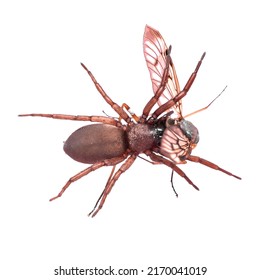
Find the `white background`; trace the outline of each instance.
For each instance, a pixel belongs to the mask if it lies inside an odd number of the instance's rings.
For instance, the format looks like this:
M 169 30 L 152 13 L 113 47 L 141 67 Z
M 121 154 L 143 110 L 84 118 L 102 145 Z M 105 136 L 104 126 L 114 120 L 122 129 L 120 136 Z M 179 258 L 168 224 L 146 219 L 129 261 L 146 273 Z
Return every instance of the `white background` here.
M 205 276 L 196 276 L 197 279 L 259 279 L 259 165 L 258 161 L 259 153 L 259 63 L 259 17 L 257 1 L 149 1 L 137 2 L 123 1 L 10 1 L 0 6 L 1 44 L 0 48 L 1 94 L 1 192 L 0 196 L 1 230 L 1 279 L 81 279 L 80 276 L 72 278 L 54 276 L 53 272 L 56 267 L 106 268 L 110 265 L 116 268 L 136 268 L 145 270 L 137 276 L 115 276 L 110 279 L 172 279 L 166 276 L 146 276 L 148 266 L 205 266 L 209 269 Z M 17 118 L 18 113 L 52 113 L 102 115 L 102 110 L 111 115 L 115 115 L 96 90 L 87 74 L 80 66 L 81 61 L 88 66 L 113 100 L 120 104 L 126 101 L 138 115 L 152 94 L 151 84 L 142 51 L 142 38 L 145 24 L 149 24 L 160 31 L 167 43 L 172 45 L 172 56 L 182 87 L 186 82 L 202 53 L 207 52 L 197 78 L 188 96 L 184 100 L 184 114 L 205 106 L 228 84 L 227 91 L 208 110 L 189 119 L 199 128 L 201 140 L 193 154 L 205 158 L 242 177 L 241 181 L 198 164 L 190 163 L 181 167 L 200 188 L 200 192 L 195 191 L 185 180 L 175 175 L 174 182 L 180 198 L 175 198 L 170 185 L 170 170 L 165 166 L 154 166 L 140 159 L 122 176 L 113 189 L 103 208 L 93 220 L 87 216 L 102 191 L 110 172 L 111 168 L 103 168 L 73 184 L 61 198 L 51 203 L 47 199 L 57 194 L 68 178 L 87 167 L 70 159 L 62 150 L 63 143 L 72 132 L 84 124 L 80 122 L 65 121 L 39 118 Z M 104 279 L 107 277 L 90 276 L 83 279 Z M 180 276 L 173 279 L 195 279 L 195 277 Z

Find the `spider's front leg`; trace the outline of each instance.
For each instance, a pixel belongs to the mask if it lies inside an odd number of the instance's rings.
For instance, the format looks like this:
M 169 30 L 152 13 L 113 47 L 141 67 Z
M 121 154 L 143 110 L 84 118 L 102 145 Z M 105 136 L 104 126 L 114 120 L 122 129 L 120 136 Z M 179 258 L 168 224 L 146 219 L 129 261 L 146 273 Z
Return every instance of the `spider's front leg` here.
M 170 46 L 167 51 L 166 61 L 166 65 L 164 69 L 163 74 L 160 85 L 157 90 L 155 94 L 148 102 L 145 106 L 143 110 L 142 116 L 140 120 L 141 123 L 144 123 L 146 120 L 151 110 L 158 100 L 159 98 L 163 93 L 166 87 L 168 81 L 169 67 L 172 62 L 170 54 L 171 52 L 171 46 Z
M 194 81 L 197 75 L 199 69 L 206 54 L 205 52 L 204 52 L 196 67 L 194 71 L 191 75 L 185 86 L 181 92 L 172 99 L 171 99 L 164 104 L 162 105 L 156 110 L 152 113 L 152 118 L 155 119 L 163 113 L 170 109 L 174 107 L 177 102 L 178 102 L 186 96 Z
M 163 164 L 167 165 L 169 167 L 174 171 L 176 171 L 177 174 L 182 177 L 191 185 L 197 190 L 199 190 L 199 189 L 189 178 L 177 165 L 167 159 L 152 152 L 148 150 L 149 151 L 145 151 L 145 154 L 150 157 L 153 161 L 160 162 Z
M 215 170 L 221 171 L 222 172 L 230 176 L 232 176 L 240 180 L 241 180 L 241 177 L 238 176 L 233 174 L 230 172 L 209 161 L 197 156 L 188 155 L 187 160 L 194 162 L 199 163 Z

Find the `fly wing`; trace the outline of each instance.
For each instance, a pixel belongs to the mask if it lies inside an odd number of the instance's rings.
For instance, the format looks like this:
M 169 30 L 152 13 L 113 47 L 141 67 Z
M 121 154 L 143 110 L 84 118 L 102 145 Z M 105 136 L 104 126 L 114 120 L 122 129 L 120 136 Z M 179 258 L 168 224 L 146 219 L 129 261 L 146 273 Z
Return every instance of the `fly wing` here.
M 180 127 L 176 126 L 177 125 L 172 125 L 165 129 L 163 136 L 161 140 L 160 151 L 161 154 L 170 159 L 176 164 L 185 163 L 185 158 L 189 155 L 191 151 L 190 144 L 190 140 L 184 134 Z
M 157 90 L 161 83 L 166 64 L 167 51 L 168 49 L 166 44 L 163 38 L 159 32 L 146 24 L 143 41 L 143 46 L 144 54 L 147 65 L 152 83 L 153 90 L 154 94 L 158 91 Z M 159 98 L 157 102 L 159 106 L 165 103 L 169 100 L 174 98 L 180 91 L 179 83 L 178 80 L 174 65 L 171 60 L 169 68 L 168 80 L 164 91 Z M 182 105 L 181 100 L 175 104 L 174 108 L 171 108 L 177 116 L 175 117 L 180 117 L 181 115 Z

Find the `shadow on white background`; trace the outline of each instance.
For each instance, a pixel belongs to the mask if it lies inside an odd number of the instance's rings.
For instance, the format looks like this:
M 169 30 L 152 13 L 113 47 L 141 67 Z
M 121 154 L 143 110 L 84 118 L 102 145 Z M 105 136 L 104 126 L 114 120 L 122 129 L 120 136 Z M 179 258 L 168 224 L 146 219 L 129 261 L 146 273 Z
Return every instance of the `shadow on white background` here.
M 2 279 L 68 279 L 63 276 L 54 276 L 54 270 L 60 266 L 64 268 L 106 268 L 110 265 L 115 268 L 137 268 L 140 274 L 132 279 L 149 279 L 148 267 L 164 266 L 175 267 L 207 267 L 207 273 L 195 279 L 258 279 L 259 227 L 258 128 L 256 113 L 258 106 L 258 90 L 259 43 L 256 38 L 259 22 L 254 0 L 243 3 L 196 1 L 143 1 L 139 3 L 112 1 L 46 1 L 40 4 L 32 1 L 15 1 L 1 8 L 2 41 L 1 46 L 1 183 L 1 229 Z M 87 74 L 80 66 L 80 62 L 85 63 L 113 100 L 120 104 L 126 102 L 138 115 L 153 93 L 142 51 L 142 38 L 145 24 L 149 24 L 160 31 L 167 43 L 172 45 L 172 56 L 181 85 L 185 84 L 203 52 L 207 53 L 197 78 L 188 95 L 183 101 L 185 114 L 206 105 L 228 84 L 227 91 L 206 111 L 189 119 L 199 128 L 201 140 L 193 155 L 199 155 L 242 177 L 241 181 L 198 164 L 190 163 L 181 167 L 201 190 L 197 192 L 184 180 L 175 174 L 174 183 L 180 198 L 175 197 L 170 184 L 170 170 L 164 166 L 154 166 L 140 159 L 118 181 L 98 215 L 93 219 L 87 217 L 103 189 L 112 168 L 100 169 L 72 185 L 61 198 L 50 203 L 48 199 L 57 194 L 68 178 L 87 167 L 70 159 L 62 150 L 63 143 L 72 132 L 83 125 L 82 123 L 38 118 L 17 118 L 19 113 L 52 113 L 102 115 L 102 109 L 109 115 L 115 115 L 96 90 Z M 127 279 L 127 275 L 114 278 Z M 170 278 L 163 274 L 160 279 Z

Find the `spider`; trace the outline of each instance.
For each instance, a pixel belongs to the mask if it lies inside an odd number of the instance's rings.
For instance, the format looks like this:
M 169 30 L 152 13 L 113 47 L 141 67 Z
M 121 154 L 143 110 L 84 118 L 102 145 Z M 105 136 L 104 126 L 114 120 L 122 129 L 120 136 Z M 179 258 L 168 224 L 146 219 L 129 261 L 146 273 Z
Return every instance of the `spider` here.
M 114 110 L 119 115 L 119 119 L 107 116 L 90 116 L 55 114 L 22 114 L 18 116 L 33 116 L 67 120 L 88 121 L 96 123 L 81 127 L 70 135 L 64 144 L 64 152 L 75 160 L 79 162 L 91 165 L 68 180 L 57 196 L 50 199 L 51 201 L 61 197 L 67 188 L 74 182 L 94 171 L 105 166 L 112 166 L 112 170 L 104 189 L 89 216 L 93 217 L 101 210 L 109 194 L 116 182 L 123 173 L 129 169 L 140 154 L 145 154 L 153 164 L 163 164 L 171 168 L 172 172 L 176 172 L 198 191 L 199 189 L 177 165 L 189 161 L 196 162 L 222 172 L 241 180 L 241 178 L 207 160 L 190 154 L 199 140 L 198 129 L 189 121 L 185 120 L 182 114 L 182 99 L 187 94 L 195 79 L 206 53 L 204 52 L 183 89 L 180 88 L 175 68 L 170 55 L 172 46 L 168 48 L 161 34 L 150 26 L 146 25 L 143 40 L 144 55 L 150 75 L 154 94 L 144 107 L 142 114 L 139 118 L 130 111 L 130 107 L 126 104 L 120 106 L 109 97 L 93 75 L 83 63 L 80 63 L 92 80 L 96 88 L 105 100 Z M 115 173 L 115 167 L 122 162 L 122 164 Z M 214 100 L 209 105 L 195 112 L 205 110 Z

